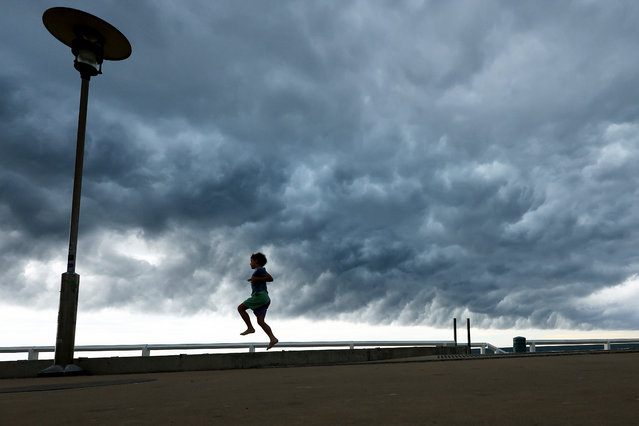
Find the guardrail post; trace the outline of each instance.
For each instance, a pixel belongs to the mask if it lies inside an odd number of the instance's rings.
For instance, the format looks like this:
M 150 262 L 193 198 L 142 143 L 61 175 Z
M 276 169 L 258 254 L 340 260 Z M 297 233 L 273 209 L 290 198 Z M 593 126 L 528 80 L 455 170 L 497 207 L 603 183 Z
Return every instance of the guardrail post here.
M 38 352 L 35 348 L 30 348 L 28 351 L 28 360 L 38 360 L 39 353 Z
M 149 350 L 148 345 L 145 345 L 142 349 L 142 355 L 143 357 L 147 357 L 150 356 L 150 348 Z
M 255 351 L 255 345 L 249 345 L 249 353 L 254 353 Z
M 355 346 L 354 342 L 350 342 L 350 348 L 351 350 L 355 348 Z
M 486 353 L 486 344 L 484 343 L 482 343 L 480 347 L 480 353 L 481 355 L 485 355 Z
M 606 341 L 608 342 L 604 343 L 604 350 L 610 351 L 611 344 L 610 346 L 610 341 Z
M 530 343 L 530 352 L 535 352 L 536 350 L 535 346 L 535 342 L 533 341 L 528 343 Z

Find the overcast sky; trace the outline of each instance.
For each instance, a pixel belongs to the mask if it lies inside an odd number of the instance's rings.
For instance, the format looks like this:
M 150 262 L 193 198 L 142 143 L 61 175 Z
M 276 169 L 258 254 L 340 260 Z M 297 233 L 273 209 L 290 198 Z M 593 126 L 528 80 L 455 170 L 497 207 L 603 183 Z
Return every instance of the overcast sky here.
M 187 315 L 208 312 L 231 313 L 248 294 L 249 255 L 263 250 L 275 281 L 271 286 L 272 308 L 281 318 L 320 319 L 349 318 L 376 324 L 447 326 L 453 317 L 471 317 L 478 327 L 639 329 L 639 57 L 639 3 L 632 1 L 136 1 L 33 1 L 5 0 L 0 22 L 0 297 L 4 304 L 40 309 L 56 307 L 61 275 L 66 269 L 80 83 L 70 50 L 49 34 L 42 23 L 42 13 L 53 5 L 79 8 L 110 22 L 126 35 L 133 47 L 132 57 L 122 62 L 104 61 L 103 74 L 91 79 L 77 265 L 82 309 L 121 308 L 131 311 Z

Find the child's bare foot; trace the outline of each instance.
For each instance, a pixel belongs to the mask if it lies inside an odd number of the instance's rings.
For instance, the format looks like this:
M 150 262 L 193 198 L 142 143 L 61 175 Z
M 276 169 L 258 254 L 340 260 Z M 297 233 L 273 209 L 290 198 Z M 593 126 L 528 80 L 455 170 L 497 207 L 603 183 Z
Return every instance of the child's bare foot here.
M 255 332 L 255 329 L 251 328 L 250 328 L 245 331 L 239 334 L 243 335 L 247 335 Z
M 277 338 L 273 338 L 273 341 L 272 339 L 267 347 L 267 350 L 271 349 L 272 347 L 276 345 L 279 341 Z

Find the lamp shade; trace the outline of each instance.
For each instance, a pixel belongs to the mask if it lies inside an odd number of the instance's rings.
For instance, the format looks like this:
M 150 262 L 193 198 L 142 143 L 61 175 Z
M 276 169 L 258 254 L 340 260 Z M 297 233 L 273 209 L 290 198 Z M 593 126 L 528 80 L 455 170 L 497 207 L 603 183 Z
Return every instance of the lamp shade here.
M 89 38 L 98 44 L 102 45 L 103 50 L 102 54 L 102 58 L 108 60 L 122 60 L 128 58 L 131 54 L 132 50 L 129 42 L 125 36 L 117 29 L 105 21 L 91 14 L 75 9 L 63 7 L 54 7 L 45 11 L 42 18 L 44 25 L 51 34 L 65 45 L 72 47 L 75 40 L 79 38 Z

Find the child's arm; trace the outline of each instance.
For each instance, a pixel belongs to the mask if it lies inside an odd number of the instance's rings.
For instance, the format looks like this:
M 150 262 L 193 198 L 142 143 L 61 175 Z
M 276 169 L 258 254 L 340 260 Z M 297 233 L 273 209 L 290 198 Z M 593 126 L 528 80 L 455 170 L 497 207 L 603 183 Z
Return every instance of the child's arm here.
M 261 281 L 268 282 L 272 282 L 273 280 L 272 276 L 268 273 L 267 273 L 263 276 L 259 276 L 261 277 L 255 276 L 253 276 L 247 280 L 250 282 L 257 282 Z

